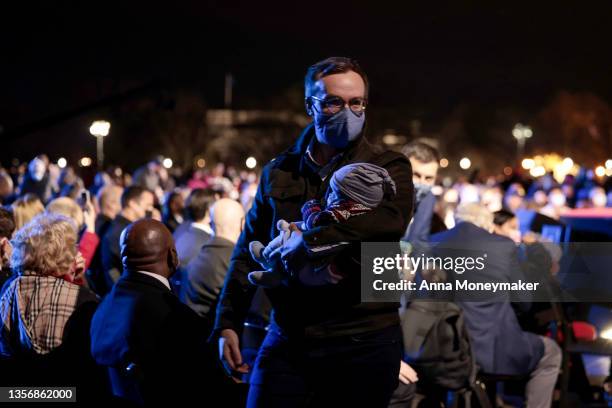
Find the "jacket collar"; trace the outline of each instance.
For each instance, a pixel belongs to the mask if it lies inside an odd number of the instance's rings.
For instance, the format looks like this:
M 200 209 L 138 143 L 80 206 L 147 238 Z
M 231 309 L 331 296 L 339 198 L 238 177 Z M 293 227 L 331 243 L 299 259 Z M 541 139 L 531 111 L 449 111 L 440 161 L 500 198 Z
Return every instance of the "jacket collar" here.
M 137 271 L 126 270 L 121 278 L 131 282 L 139 283 L 154 287 L 159 290 L 166 292 L 172 291 L 168 287 L 164 285 L 161 281 L 153 277 L 149 276 L 145 274 L 136 272 Z
M 303 130 L 295 144 L 285 153 L 288 155 L 299 159 L 299 170 L 300 174 L 312 171 L 306 162 L 308 159 L 306 156 L 306 152 L 308 147 L 315 137 L 315 132 L 314 123 L 311 123 Z M 365 137 L 365 126 L 361 136 L 355 141 L 350 143 L 344 151 L 340 153 L 342 157 L 336 162 L 347 163 L 363 155 L 364 150 L 368 150 L 371 146 Z

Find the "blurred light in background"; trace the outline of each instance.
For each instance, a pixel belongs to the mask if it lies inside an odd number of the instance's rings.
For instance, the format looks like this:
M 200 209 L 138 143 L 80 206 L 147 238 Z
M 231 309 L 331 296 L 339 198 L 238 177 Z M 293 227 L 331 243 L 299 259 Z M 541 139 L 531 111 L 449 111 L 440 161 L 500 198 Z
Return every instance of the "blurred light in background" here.
M 109 134 L 110 126 L 110 122 L 103 120 L 97 120 L 99 121 L 94 121 L 91 125 L 89 129 L 91 135 L 98 137 L 104 137 L 108 135 Z
M 505 166 L 507 167 L 504 167 L 503 171 L 504 175 L 508 176 L 512 175 L 513 171 L 511 167 L 509 166 Z
M 535 161 L 532 159 L 530 158 L 526 158 L 522 160 L 521 165 L 524 168 L 522 169 L 528 170 L 532 169 L 535 165 Z
M 398 137 L 394 134 L 385 134 L 382 139 L 383 143 L 387 144 L 388 145 L 393 145 L 398 143 Z
M 248 157 L 245 162 L 247 168 L 252 169 L 256 167 L 257 163 L 256 159 L 253 157 Z
M 512 131 L 512 136 L 518 140 L 527 138 L 531 138 L 533 136 L 533 132 L 531 128 L 529 126 L 525 126 L 520 123 L 516 124 Z
M 595 172 L 596 176 L 600 177 L 604 177 L 606 173 L 606 169 L 602 166 L 598 166 L 595 168 Z
M 444 190 L 444 189 L 442 186 L 438 185 L 434 185 L 433 187 L 432 185 L 431 191 L 434 196 L 440 196 L 443 194 Z
M 444 158 L 442 158 L 439 163 L 441 168 L 445 168 L 448 167 L 449 163 L 448 159 Z
M 163 167 L 167 169 L 168 169 L 172 168 L 173 164 L 173 163 L 172 159 L 168 158 L 164 158 L 162 162 Z
M 92 162 L 92 159 L 88 157 L 82 157 L 79 161 L 79 166 L 83 167 L 87 167 L 91 166 Z
M 471 166 L 471 161 L 469 158 L 465 157 L 459 161 L 459 164 L 460 168 L 466 170 L 470 168 Z
M 533 177 L 540 177 L 545 175 L 546 173 L 546 169 L 542 166 L 534 166 L 530 171 L 530 175 Z
M 57 161 L 58 168 L 59 167 L 63 169 L 67 166 L 67 161 L 64 157 L 60 157 Z
M 608 159 L 607 161 L 606 159 L 605 165 L 606 169 L 612 169 L 612 159 Z
M 601 331 L 600 337 L 605 339 L 608 340 L 612 340 L 612 327 L 608 327 Z
M 197 168 L 203 168 L 205 167 L 206 163 L 205 159 L 202 158 L 198 158 L 195 163 Z

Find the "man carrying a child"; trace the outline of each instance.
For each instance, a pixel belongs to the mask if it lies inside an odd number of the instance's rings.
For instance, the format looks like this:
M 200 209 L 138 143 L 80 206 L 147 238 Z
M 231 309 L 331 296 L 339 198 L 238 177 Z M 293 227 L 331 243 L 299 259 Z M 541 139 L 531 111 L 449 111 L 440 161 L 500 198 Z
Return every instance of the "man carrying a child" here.
M 219 338 L 219 352 L 224 365 L 235 375 L 252 370 L 248 407 L 358 406 L 386 407 L 397 384 L 402 353 L 397 303 L 360 303 L 360 243 L 369 241 L 398 242 L 410 221 L 413 203 L 412 173 L 409 161 L 402 155 L 370 144 L 364 137 L 368 84 L 366 75 L 355 61 L 334 56 L 309 67 L 305 81 L 306 111 L 314 119 L 292 147 L 278 156 L 264 167 L 255 201 L 247 216 L 244 230 L 235 248 L 218 306 L 215 333 Z M 255 290 L 256 284 L 264 285 L 273 307 L 273 321 L 253 368 L 243 363 L 238 339 Z M 257 262 L 248 250 L 251 243 L 260 241 Z M 272 285 L 264 276 L 277 276 Z

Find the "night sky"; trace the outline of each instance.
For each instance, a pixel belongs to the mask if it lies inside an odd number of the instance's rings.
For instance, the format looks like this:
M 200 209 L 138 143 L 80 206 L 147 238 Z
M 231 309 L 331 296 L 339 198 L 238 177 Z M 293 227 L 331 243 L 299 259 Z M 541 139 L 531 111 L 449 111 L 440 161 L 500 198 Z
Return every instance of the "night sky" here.
M 359 60 L 371 79 L 371 107 L 410 106 L 428 124 L 442 119 L 461 102 L 503 107 L 514 106 L 526 111 L 538 109 L 561 90 L 590 92 L 612 104 L 612 63 L 610 23 L 611 2 L 510 2 L 506 6 L 495 2 L 450 2 L 427 6 L 400 5 L 395 2 L 285 2 L 277 4 L 262 2 L 165 2 L 164 6 L 139 1 L 19 2 L 20 10 L 1 11 L 0 118 L 2 147 L 0 157 L 3 162 L 49 149 L 55 143 L 44 135 L 83 112 L 94 113 L 124 95 L 168 83 L 205 90 L 209 107 L 222 106 L 224 72 L 232 72 L 235 79 L 234 107 L 254 107 L 267 96 L 300 83 L 308 65 L 329 55 L 347 55 Z

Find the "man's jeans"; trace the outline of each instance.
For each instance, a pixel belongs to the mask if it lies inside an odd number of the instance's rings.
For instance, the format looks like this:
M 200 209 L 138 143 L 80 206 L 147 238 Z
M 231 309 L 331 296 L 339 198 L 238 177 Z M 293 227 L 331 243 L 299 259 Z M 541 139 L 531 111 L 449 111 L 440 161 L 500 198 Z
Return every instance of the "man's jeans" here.
M 401 356 L 400 331 L 399 325 L 359 335 L 313 340 L 287 338 L 276 328 L 272 326 L 259 352 L 252 375 L 247 407 L 252 408 L 269 408 L 361 406 L 370 408 L 387 407 L 392 393 L 397 386 Z
M 562 359 L 562 353 L 560 347 L 550 338 L 541 336 L 544 346 L 544 353 L 534 369 L 530 374 L 530 378 L 526 387 L 526 406 L 529 408 L 549 408 L 551 405 L 554 388 L 558 377 Z

